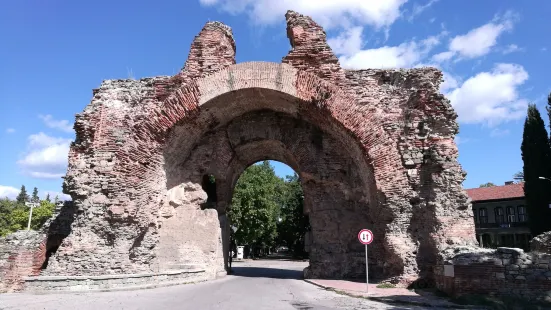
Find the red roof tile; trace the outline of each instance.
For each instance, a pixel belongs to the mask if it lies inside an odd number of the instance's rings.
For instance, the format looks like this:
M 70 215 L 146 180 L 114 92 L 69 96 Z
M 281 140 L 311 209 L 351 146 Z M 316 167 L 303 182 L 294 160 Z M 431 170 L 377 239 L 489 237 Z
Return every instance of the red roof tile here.
M 468 195 L 473 202 L 478 201 L 497 200 L 502 199 L 523 198 L 524 194 L 523 183 L 518 183 L 520 184 L 515 184 L 499 186 L 487 187 L 478 188 L 466 189 Z

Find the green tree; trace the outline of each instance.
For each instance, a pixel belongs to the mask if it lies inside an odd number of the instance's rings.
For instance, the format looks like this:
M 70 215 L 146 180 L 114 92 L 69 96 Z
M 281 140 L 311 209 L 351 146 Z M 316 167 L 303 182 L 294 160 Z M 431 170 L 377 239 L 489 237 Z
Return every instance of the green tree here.
M 551 213 L 548 205 L 551 199 L 551 184 L 547 181 L 539 179 L 542 177 L 551 178 L 551 149 L 549 144 L 549 140 L 545 125 L 537 108 L 534 104 L 530 104 L 524 125 L 523 140 L 521 145 L 522 157 L 524 164 L 523 168 L 524 178 L 524 188 L 526 205 L 529 216 L 529 225 L 533 236 L 551 230 Z
M 24 185 L 22 185 L 21 188 L 20 192 L 16 198 L 16 201 L 20 204 L 24 204 L 24 203 L 29 201 L 29 196 L 27 193 L 26 189 Z
M 279 216 L 279 207 L 277 203 L 279 197 L 283 186 L 283 180 L 276 175 L 273 168 L 267 160 L 259 164 L 252 165 L 246 169 L 240 177 L 235 187 L 229 216 L 230 220 L 238 229 L 234 236 L 236 243 L 243 245 L 250 245 L 253 250 L 257 247 L 274 247 L 277 234 L 277 220 Z
M 36 230 L 40 229 L 44 224 L 47 220 L 51 218 L 54 212 L 56 207 L 54 203 L 49 202 L 45 200 L 41 200 L 39 206 L 33 209 L 33 212 L 31 222 L 31 229 Z
M 484 184 L 482 184 L 479 186 L 480 188 L 487 187 L 491 187 L 496 186 L 494 183 L 488 182 Z
M 513 175 L 513 179 L 518 180 L 516 181 L 523 182 L 524 180 L 524 175 L 523 171 L 520 171 L 518 172 Z
M 54 204 L 56 204 L 57 205 L 59 201 L 59 198 L 57 194 L 54 199 Z
M 26 229 L 28 222 L 30 207 L 28 207 L 24 205 L 18 204 L 12 211 L 10 217 L 11 226 L 9 227 L 10 233 L 20 230 Z
M 31 202 L 36 203 L 37 203 L 41 200 L 40 199 L 38 195 L 38 191 L 37 187 L 34 187 L 33 192 L 31 198 Z
M 7 198 L 4 198 L 0 199 L 0 236 L 4 236 L 12 232 L 11 229 L 12 222 L 11 221 L 11 215 L 12 211 L 15 207 L 16 203 L 13 201 Z
M 45 201 L 50 202 L 51 202 L 50 195 L 48 192 L 47 195 L 45 199 Z
M 280 220 L 278 224 L 278 244 L 287 246 L 295 257 L 303 257 L 308 254 L 304 251 L 304 237 L 306 232 L 310 229 L 308 217 L 304 213 L 304 197 L 300 181 L 297 174 L 287 177 L 280 199 Z

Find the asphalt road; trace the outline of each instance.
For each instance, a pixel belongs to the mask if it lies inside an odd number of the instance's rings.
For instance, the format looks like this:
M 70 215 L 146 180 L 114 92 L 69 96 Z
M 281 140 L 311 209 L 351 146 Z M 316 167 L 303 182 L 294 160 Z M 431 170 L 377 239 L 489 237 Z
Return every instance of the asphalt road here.
M 295 262 L 283 260 L 259 260 L 261 261 L 234 263 L 235 274 L 217 280 L 201 283 L 134 291 L 37 295 L 23 294 L 0 294 L 0 309 L 23 309 L 27 310 L 52 309 L 102 310 L 107 309 L 188 309 L 207 310 L 211 309 L 232 310 L 250 310 L 273 309 L 306 310 L 354 309 L 422 309 L 412 306 L 388 305 L 363 299 L 350 297 L 324 290 L 301 280 L 302 269 L 307 266 L 307 262 Z

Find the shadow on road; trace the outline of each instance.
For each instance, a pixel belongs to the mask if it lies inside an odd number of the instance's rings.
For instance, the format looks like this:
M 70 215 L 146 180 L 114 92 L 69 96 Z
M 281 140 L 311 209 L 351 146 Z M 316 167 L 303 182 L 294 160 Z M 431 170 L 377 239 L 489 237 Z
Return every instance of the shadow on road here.
M 274 268 L 260 267 L 246 267 L 232 266 L 232 276 L 244 277 L 263 278 L 286 279 L 303 279 L 303 272 L 300 270 L 294 270 Z

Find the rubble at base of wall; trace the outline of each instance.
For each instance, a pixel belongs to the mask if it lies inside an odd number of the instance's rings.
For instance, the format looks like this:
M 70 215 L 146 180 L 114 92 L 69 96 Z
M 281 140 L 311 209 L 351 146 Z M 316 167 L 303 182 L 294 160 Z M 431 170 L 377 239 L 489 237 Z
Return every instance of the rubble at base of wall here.
M 201 268 L 193 268 L 195 269 L 173 270 L 155 273 L 127 274 L 119 274 L 95 276 L 50 276 L 22 277 L 25 282 L 24 289 L 26 292 L 37 293 L 48 293 L 71 292 L 84 291 L 88 292 L 99 291 L 110 291 L 140 289 L 200 282 L 202 281 L 211 280 L 212 277 Z
M 530 242 L 530 248 L 532 252 L 538 252 L 547 253 L 551 254 L 551 231 L 548 231 L 533 238 Z
M 434 268 L 436 285 L 438 289 L 454 297 L 471 294 L 501 296 L 512 296 L 525 299 L 551 302 L 551 254 L 538 252 L 525 253 L 522 249 L 501 247 L 496 249 L 468 248 L 449 249 L 442 252 L 440 260 Z

